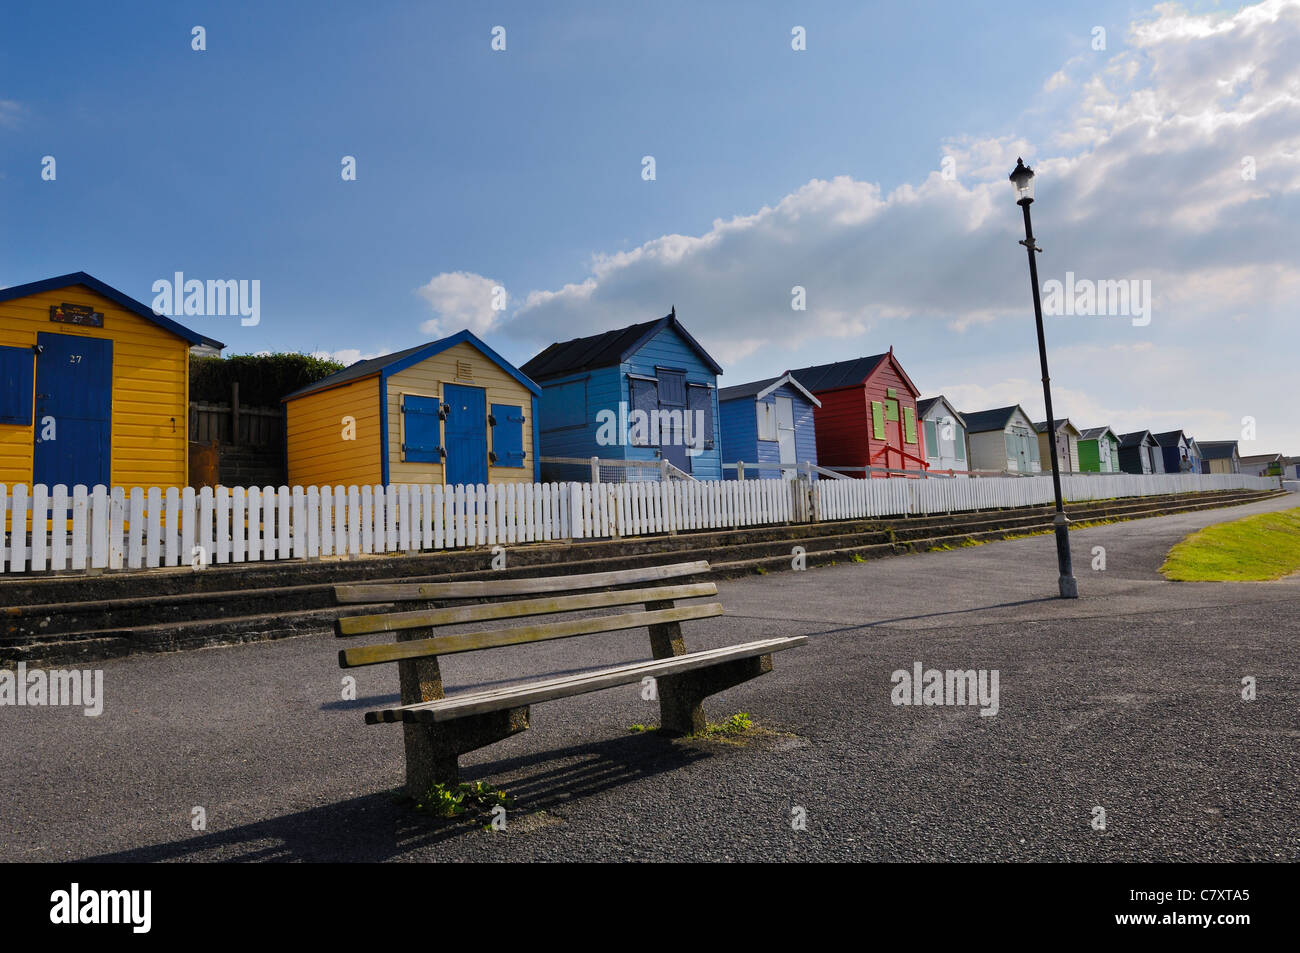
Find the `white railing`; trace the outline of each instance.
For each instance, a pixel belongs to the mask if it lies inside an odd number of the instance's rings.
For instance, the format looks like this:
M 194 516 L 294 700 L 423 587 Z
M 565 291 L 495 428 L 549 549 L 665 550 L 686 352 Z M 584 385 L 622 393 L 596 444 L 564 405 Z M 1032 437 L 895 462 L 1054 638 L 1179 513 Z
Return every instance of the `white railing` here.
M 800 521 L 813 512 L 822 520 L 910 515 L 1045 504 L 1053 500 L 1050 477 L 967 480 L 756 480 L 522 484 L 461 486 L 422 485 L 169 489 L 44 486 L 0 486 L 0 572 L 140 569 L 375 554 L 746 527 Z M 1062 477 L 1066 499 L 1076 501 L 1208 490 L 1277 488 L 1279 478 L 1239 475 L 1120 475 Z

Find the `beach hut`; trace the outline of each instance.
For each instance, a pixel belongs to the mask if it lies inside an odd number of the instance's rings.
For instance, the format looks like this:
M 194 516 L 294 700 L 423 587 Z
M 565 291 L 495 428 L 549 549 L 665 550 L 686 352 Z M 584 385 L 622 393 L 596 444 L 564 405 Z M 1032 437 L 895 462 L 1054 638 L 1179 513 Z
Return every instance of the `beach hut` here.
M 822 402 L 789 374 L 778 377 L 720 389 L 718 396 L 722 463 L 729 464 L 745 463 L 745 478 L 794 478 L 796 471 L 790 468 L 762 468 L 763 463 L 795 464 L 805 462 L 818 463 L 814 414 Z M 739 471 L 728 468 L 723 471 L 725 479 L 736 479 Z
M 1188 452 L 1188 444 L 1185 434 L 1179 430 L 1151 434 L 1159 447 L 1164 467 L 1164 473 L 1179 473 L 1194 472 L 1191 468 L 1192 464 Z
M 717 378 L 722 369 L 678 320 L 674 308 L 663 318 L 550 345 L 522 366 L 522 371 L 541 385 L 541 455 L 554 458 L 591 458 L 652 462 L 662 459 L 699 480 L 721 480 L 721 451 L 716 438 L 718 427 Z M 657 471 L 650 469 L 610 470 L 603 479 L 659 479 Z M 564 479 L 587 479 L 563 464 L 545 465 L 543 472 Z
M 219 352 L 223 344 L 175 322 L 84 272 L 0 289 L 0 483 L 136 487 L 184 487 L 188 485 L 189 353 L 196 346 Z
M 968 477 L 968 445 L 965 419 L 942 394 L 936 397 L 917 400 L 917 410 L 922 422 L 924 453 L 930 469 L 954 471 L 957 476 Z
M 538 480 L 536 437 L 538 386 L 467 330 L 446 338 L 358 363 L 285 396 L 288 480 L 292 485 L 457 484 L 528 483 Z
M 1079 472 L 1078 440 L 1081 432 L 1066 418 L 1060 418 L 1055 420 L 1053 429 L 1055 436 L 1058 465 L 1062 473 Z M 1051 457 L 1051 444 L 1046 421 L 1033 423 L 1038 438 L 1040 459 L 1044 465 L 1050 467 Z
M 1156 474 L 1165 472 L 1160 448 L 1149 430 L 1144 430 L 1120 435 L 1119 454 L 1121 472 L 1136 474 Z
M 1119 437 L 1107 426 L 1081 430 L 1078 444 L 1079 472 L 1110 473 L 1120 472 L 1119 461 Z
M 1284 467 L 1284 457 L 1279 453 L 1267 453 L 1240 457 L 1240 473 L 1255 476 L 1265 476 L 1282 475 Z
M 1202 459 L 1202 473 L 1241 473 L 1241 459 L 1239 453 L 1237 441 L 1207 441 L 1200 444 Z
M 922 470 L 928 466 L 920 441 L 916 402 L 919 392 L 898 361 L 891 347 L 888 352 L 858 359 L 794 369 L 787 372 L 821 400 L 821 406 L 814 410 L 818 458 L 824 467 L 864 467 Z M 846 474 L 857 477 L 867 475 L 863 470 Z
M 1018 404 L 1004 407 L 975 412 L 965 411 L 962 415 L 967 424 L 971 470 L 1028 474 L 1041 472 L 1039 445 L 1032 421 Z
M 1197 473 L 1203 472 L 1203 453 L 1199 444 L 1194 438 L 1189 435 L 1185 435 L 1187 444 L 1187 458 L 1189 463 L 1188 472 Z

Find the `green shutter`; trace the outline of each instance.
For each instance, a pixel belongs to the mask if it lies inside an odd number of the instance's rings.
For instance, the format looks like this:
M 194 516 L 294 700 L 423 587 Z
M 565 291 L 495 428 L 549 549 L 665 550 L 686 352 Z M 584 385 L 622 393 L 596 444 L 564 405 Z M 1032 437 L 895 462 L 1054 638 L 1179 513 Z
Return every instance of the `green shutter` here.
M 923 421 L 926 445 L 926 451 L 929 456 L 940 456 L 940 450 L 937 432 L 937 426 L 935 420 L 927 419 Z
M 885 404 L 886 420 L 893 422 L 897 422 L 899 418 L 898 410 L 899 406 L 897 400 L 886 400 Z
M 888 388 L 886 393 L 887 397 L 892 399 L 897 397 L 897 393 L 895 388 Z
M 965 461 L 966 457 L 965 446 L 965 434 L 964 429 L 959 425 L 954 425 L 955 444 L 956 450 L 955 455 L 957 460 Z
M 885 439 L 884 409 L 881 403 L 876 401 L 871 402 L 872 413 L 873 435 L 875 439 L 881 440 Z
M 904 418 L 904 425 L 905 443 L 910 444 L 917 444 L 917 439 L 915 413 L 913 408 L 909 407 L 903 408 Z

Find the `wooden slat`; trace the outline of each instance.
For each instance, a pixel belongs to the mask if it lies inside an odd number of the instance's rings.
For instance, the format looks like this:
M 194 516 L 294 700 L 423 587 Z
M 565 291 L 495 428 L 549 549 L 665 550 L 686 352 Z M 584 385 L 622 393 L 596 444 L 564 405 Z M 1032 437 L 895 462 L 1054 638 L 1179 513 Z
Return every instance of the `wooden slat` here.
M 341 650 L 338 655 L 341 669 L 518 644 L 529 643 L 596 633 L 618 631 L 669 622 L 677 622 L 719 616 L 724 612 L 719 603 L 614 615 L 444 636 Z
M 336 620 L 336 634 L 342 637 L 382 632 L 394 632 L 413 628 L 432 627 L 497 619 L 542 615 L 655 601 L 687 599 L 717 595 L 717 585 L 711 582 L 552 597 L 393 613 L 344 617 Z
M 486 692 L 466 693 L 435 701 L 368 712 L 364 718 L 368 724 L 403 721 L 424 722 L 444 722 L 471 715 L 531 704 L 641 681 L 646 676 L 658 677 L 711 666 L 738 659 L 768 654 L 803 645 L 808 641 L 806 635 L 763 640 L 662 659 L 640 662 Z
M 391 602 L 393 601 L 454 599 L 555 592 L 564 592 L 618 585 L 648 582 L 709 572 L 709 562 L 701 560 L 686 563 L 576 575 L 447 583 L 342 585 L 335 587 L 336 600 L 341 603 Z

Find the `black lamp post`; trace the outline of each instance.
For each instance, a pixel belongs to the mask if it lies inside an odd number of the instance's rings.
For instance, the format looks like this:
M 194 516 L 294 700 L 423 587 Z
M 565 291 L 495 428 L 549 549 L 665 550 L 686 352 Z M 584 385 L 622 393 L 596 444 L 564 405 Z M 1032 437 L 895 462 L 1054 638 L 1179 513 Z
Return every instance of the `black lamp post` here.
M 1032 231 L 1029 205 L 1033 202 L 1033 184 L 1034 172 L 1018 158 L 1017 165 L 1009 177 L 1016 193 L 1017 203 L 1023 210 L 1026 239 L 1018 243 L 1027 247 L 1046 412 L 1055 503 L 1054 529 L 1058 556 L 1060 598 L 1078 598 L 1077 581 L 1073 578 L 1068 526 L 1069 520 L 1065 513 L 1059 472 L 1056 430 L 1050 390 L 1050 383 L 1035 255 L 1042 250 L 1036 246 Z

